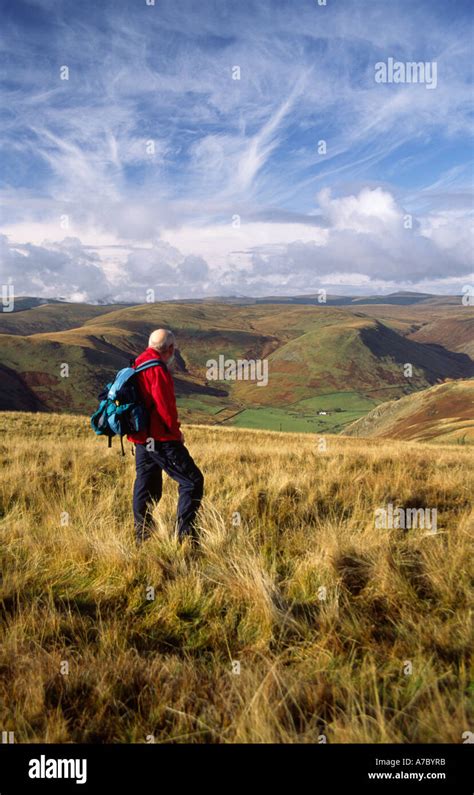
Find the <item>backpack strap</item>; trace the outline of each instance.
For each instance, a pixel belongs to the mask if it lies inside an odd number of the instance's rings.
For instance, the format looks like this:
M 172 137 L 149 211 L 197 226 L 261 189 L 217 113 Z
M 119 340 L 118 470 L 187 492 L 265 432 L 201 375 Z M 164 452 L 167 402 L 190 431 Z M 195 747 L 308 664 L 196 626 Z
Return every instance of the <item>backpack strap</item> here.
M 159 366 L 166 370 L 166 364 L 162 361 L 158 359 L 154 359 L 146 362 L 142 364 L 135 368 L 136 373 L 142 372 L 152 367 Z
M 146 370 L 152 367 L 158 366 L 163 368 L 167 372 L 167 366 L 162 360 L 158 359 L 151 359 L 135 368 L 135 374 Z M 167 425 L 160 416 L 160 419 L 165 429 L 169 431 L 169 429 Z

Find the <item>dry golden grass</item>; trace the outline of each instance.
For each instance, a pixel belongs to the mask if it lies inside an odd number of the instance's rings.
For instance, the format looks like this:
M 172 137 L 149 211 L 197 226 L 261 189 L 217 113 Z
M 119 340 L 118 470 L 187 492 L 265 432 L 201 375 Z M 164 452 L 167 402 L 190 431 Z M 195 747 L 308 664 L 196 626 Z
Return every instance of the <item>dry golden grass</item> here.
M 130 501 L 134 472 L 131 454 L 122 460 L 117 443 L 111 451 L 88 430 L 87 418 L 3 413 L 0 417 L 2 472 L 0 507 L 2 537 L 3 639 L 0 655 L 1 730 L 15 731 L 16 742 L 147 742 L 153 736 L 156 742 L 462 742 L 462 734 L 473 726 L 468 714 L 470 629 L 471 492 L 469 449 L 327 437 L 327 452 L 319 452 L 315 436 L 195 427 L 186 429 L 187 444 L 206 476 L 205 500 L 200 517 L 202 545 L 197 555 L 186 545 L 179 547 L 172 535 L 177 487 L 168 479 L 157 514 L 157 535 L 138 551 L 133 544 Z M 438 533 L 374 529 L 374 510 L 391 502 L 399 505 L 438 508 Z

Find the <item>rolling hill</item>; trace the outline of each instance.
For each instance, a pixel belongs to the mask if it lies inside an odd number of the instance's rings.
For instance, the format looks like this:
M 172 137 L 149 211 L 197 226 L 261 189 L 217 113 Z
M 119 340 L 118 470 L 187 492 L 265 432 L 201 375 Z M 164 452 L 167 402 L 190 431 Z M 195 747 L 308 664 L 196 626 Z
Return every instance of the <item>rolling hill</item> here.
M 474 357 L 474 316 L 471 310 L 469 314 L 465 313 L 460 317 L 439 317 L 422 325 L 420 329 L 410 334 L 409 338 L 416 341 L 424 343 L 436 343 L 450 348 L 450 350 L 466 353 L 472 358 Z
M 93 305 L 73 303 L 56 302 L 31 306 L 27 305 L 21 310 L 17 308 L 15 312 L 0 312 L 0 334 L 8 334 L 28 336 L 36 333 L 60 331 L 80 326 L 88 320 L 117 309 L 117 305 Z M 16 298 L 15 307 L 17 302 Z
M 474 443 L 474 379 L 463 381 L 454 381 L 435 386 L 400 399 L 384 403 L 376 407 L 365 416 L 344 429 L 344 435 L 359 437 L 403 439 L 407 440 L 456 442 L 461 444 Z
M 465 307 L 459 304 L 455 305 L 431 303 L 426 303 L 406 306 L 392 305 L 365 305 L 359 308 L 367 315 L 376 318 L 394 330 L 410 339 L 420 342 L 440 345 L 452 351 L 467 353 L 472 358 L 474 354 L 474 313 L 472 307 Z
M 464 354 L 455 354 L 438 346 L 424 345 L 401 336 L 380 322 L 366 317 L 352 315 L 342 323 L 325 325 L 296 337 L 269 355 L 269 369 L 271 381 L 265 390 L 247 381 L 237 384 L 233 393 L 249 402 L 270 405 L 287 405 L 326 392 L 337 392 L 349 389 L 379 400 L 386 400 L 387 393 L 399 395 L 428 386 L 446 377 L 461 378 L 463 374 L 474 375 L 474 368 L 470 359 Z M 403 368 L 407 362 L 413 366 L 413 377 L 405 378 Z

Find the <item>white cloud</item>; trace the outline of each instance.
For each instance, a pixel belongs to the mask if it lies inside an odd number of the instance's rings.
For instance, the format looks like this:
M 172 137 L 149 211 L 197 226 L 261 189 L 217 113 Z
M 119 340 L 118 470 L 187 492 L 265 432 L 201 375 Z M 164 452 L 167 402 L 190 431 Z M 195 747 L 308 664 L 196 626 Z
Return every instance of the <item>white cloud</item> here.
M 329 223 L 328 233 L 323 241 L 298 241 L 280 246 L 255 247 L 252 253 L 253 275 L 257 278 L 263 274 L 274 274 L 276 287 L 279 275 L 285 278 L 291 274 L 297 284 L 311 286 L 332 278 L 333 274 L 355 274 L 376 279 L 380 282 L 401 282 L 405 284 L 415 284 L 424 279 L 443 279 L 472 274 L 472 250 L 470 234 L 472 215 L 457 213 L 455 225 L 443 216 L 432 215 L 420 221 L 413 217 L 409 227 L 409 217 L 387 191 L 377 188 L 372 190 L 365 188 L 359 194 L 332 198 L 327 190 L 319 194 L 321 208 Z
M 403 214 L 401 210 L 396 204 L 394 197 L 389 193 L 380 188 L 373 189 L 365 188 L 357 195 L 351 195 L 338 198 L 331 198 L 331 193 L 329 189 L 322 190 L 318 196 L 319 204 L 333 230 L 349 230 L 359 233 L 378 233 L 388 228 L 395 231 L 399 230 L 403 220 Z
M 7 237 L 0 234 L 0 279 L 3 284 L 13 284 L 16 295 L 33 295 L 41 297 L 65 297 L 76 301 L 78 294 L 96 299 L 108 294 L 108 285 L 100 259 L 96 253 L 85 250 L 77 238 L 67 238 L 58 243 L 53 243 L 48 247 L 29 244 L 18 246 L 10 245 Z
M 396 285 L 419 289 L 421 284 L 456 289 L 470 278 L 472 266 L 470 215 L 459 211 L 453 214 L 432 214 L 413 221 L 412 228 L 405 228 L 406 214 L 393 195 L 382 188 L 364 188 L 357 194 L 335 197 L 325 190 L 319 194 L 321 217 L 325 219 L 326 227 L 300 224 L 262 222 L 245 224 L 234 230 L 230 223 L 197 229 L 190 227 L 170 231 L 150 245 L 136 246 L 119 242 L 94 249 L 75 238 L 66 238 L 59 243 L 45 241 L 40 245 L 11 243 L 2 235 L 3 263 L 0 275 L 3 282 L 14 281 L 17 293 L 68 297 L 84 295 L 90 300 L 113 300 L 145 302 L 147 290 L 155 290 L 155 300 L 209 295 L 242 294 L 291 294 L 315 291 L 318 287 L 351 288 L 356 292 L 395 289 Z

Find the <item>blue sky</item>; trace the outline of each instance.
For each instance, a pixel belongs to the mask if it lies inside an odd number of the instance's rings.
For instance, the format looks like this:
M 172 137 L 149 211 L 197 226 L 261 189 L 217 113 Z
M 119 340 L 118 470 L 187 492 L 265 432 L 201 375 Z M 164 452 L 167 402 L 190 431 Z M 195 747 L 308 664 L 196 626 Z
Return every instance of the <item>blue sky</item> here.
M 323 286 L 329 293 L 361 294 L 405 289 L 453 292 L 472 282 L 472 4 L 463 0 L 329 0 L 323 6 L 316 0 L 157 0 L 154 6 L 143 0 L 0 0 L 2 19 L 1 68 L 2 75 L 0 264 L 1 283 L 14 283 L 15 293 L 65 297 L 71 300 L 144 300 L 151 289 L 156 299 L 229 294 L 254 295 L 312 293 Z M 388 61 L 427 64 L 424 82 L 375 82 L 375 69 Z

